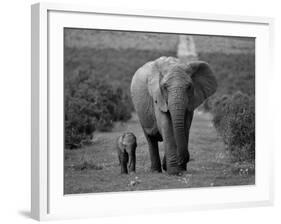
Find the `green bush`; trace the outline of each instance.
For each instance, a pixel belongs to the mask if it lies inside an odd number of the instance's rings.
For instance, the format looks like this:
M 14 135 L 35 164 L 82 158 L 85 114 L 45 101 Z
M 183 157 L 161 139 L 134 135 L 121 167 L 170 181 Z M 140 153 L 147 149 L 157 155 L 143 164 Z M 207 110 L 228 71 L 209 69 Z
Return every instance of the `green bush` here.
M 232 95 L 224 95 L 216 99 L 213 106 L 212 112 L 214 116 L 213 121 L 214 125 L 218 132 L 222 137 L 228 149 L 230 150 L 233 160 L 241 162 L 244 161 L 254 161 L 255 157 L 255 104 L 254 97 L 251 97 L 239 91 Z
M 114 121 L 127 121 L 131 116 L 131 109 L 128 105 L 130 105 L 129 98 L 123 90 L 119 87 L 114 88 L 103 79 L 98 77 L 94 74 L 96 70 L 89 68 L 82 69 L 77 69 L 75 74 L 65 82 L 65 148 L 76 148 L 80 147 L 82 142 L 91 139 L 94 131 L 96 130 L 105 131 L 109 131 L 112 127 Z

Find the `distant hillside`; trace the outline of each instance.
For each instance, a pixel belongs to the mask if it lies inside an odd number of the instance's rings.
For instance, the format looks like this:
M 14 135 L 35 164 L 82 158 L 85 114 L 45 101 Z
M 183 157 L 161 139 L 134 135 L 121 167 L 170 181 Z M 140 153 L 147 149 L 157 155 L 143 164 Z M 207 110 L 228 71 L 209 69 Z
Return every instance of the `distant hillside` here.
M 65 31 L 65 47 L 84 48 L 90 48 L 101 49 L 110 48 L 119 50 L 120 49 L 128 49 L 151 50 L 162 50 L 166 51 L 175 50 L 177 46 L 178 42 L 178 35 L 168 34 L 149 33 L 135 32 L 115 31 L 101 30 L 79 29 L 74 29 L 67 28 Z
M 177 49 L 178 41 L 178 34 L 172 34 L 147 33 L 139 32 L 113 31 L 104 30 L 83 29 L 65 28 L 65 47 L 78 48 L 111 49 L 123 50 L 128 49 L 148 50 L 173 51 Z M 211 36 L 197 35 L 191 35 L 194 39 L 197 52 L 213 53 L 216 52 L 237 54 L 238 53 L 255 53 L 255 42 L 254 38 L 240 37 Z
M 255 40 L 254 38 L 246 37 L 237 37 L 215 36 L 205 36 L 193 35 L 197 52 L 200 53 L 221 53 L 230 54 L 251 53 L 251 54 L 255 53 Z

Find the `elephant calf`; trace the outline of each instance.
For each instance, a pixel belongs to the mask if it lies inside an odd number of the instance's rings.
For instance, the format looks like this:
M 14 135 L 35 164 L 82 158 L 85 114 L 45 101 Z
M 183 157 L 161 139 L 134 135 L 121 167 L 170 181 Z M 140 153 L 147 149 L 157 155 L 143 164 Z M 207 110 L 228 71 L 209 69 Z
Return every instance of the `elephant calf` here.
M 127 167 L 129 162 L 129 172 L 135 172 L 136 168 L 135 169 L 136 163 L 136 155 L 135 153 L 137 145 L 137 141 L 135 136 L 134 134 L 130 132 L 126 132 L 117 139 L 117 151 L 118 155 L 119 163 L 121 167 L 121 174 L 126 174 L 128 173 L 128 169 Z

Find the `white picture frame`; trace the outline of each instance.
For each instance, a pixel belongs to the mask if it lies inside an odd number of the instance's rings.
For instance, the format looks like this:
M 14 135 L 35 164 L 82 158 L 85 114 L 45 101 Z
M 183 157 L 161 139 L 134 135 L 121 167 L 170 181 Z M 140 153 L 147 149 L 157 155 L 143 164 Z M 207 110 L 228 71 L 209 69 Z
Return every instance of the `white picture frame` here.
M 31 23 L 32 31 L 32 143 L 31 156 L 32 160 L 31 173 L 32 180 L 31 187 L 31 213 L 33 218 L 40 220 L 123 215 L 127 213 L 133 214 L 163 212 L 177 212 L 198 209 L 240 207 L 272 205 L 273 201 L 273 153 L 269 133 L 264 133 L 263 129 L 269 127 L 270 113 L 266 106 L 268 101 L 267 95 L 260 92 L 270 88 L 270 79 L 264 77 L 272 75 L 273 26 L 274 20 L 270 18 L 208 14 L 200 13 L 138 10 L 114 9 L 103 9 L 92 6 L 86 6 L 42 3 L 38 3 L 31 6 L 32 21 Z M 135 192 L 63 195 L 63 152 L 62 137 L 63 115 L 62 111 L 63 89 L 63 37 L 62 33 L 63 27 L 92 28 L 122 30 L 155 31 L 160 32 L 239 36 L 250 36 L 256 38 L 256 157 L 256 184 L 252 186 L 221 187 L 213 188 L 185 189 Z M 125 211 L 120 204 L 128 204 L 137 200 L 139 202 L 132 208 L 127 207 Z

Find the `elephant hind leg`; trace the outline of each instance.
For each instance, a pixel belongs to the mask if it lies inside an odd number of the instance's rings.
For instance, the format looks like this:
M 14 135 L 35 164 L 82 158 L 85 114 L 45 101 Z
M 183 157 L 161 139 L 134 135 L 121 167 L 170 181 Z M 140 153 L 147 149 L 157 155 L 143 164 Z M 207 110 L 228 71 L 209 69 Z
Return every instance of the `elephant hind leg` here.
M 166 160 L 166 156 L 165 153 L 162 161 L 162 167 L 164 171 L 167 171 L 167 165 Z
M 136 172 L 136 160 L 135 153 L 131 153 L 129 156 L 129 172 Z
M 122 153 L 119 158 L 120 158 L 121 166 L 121 174 L 127 174 L 128 172 L 127 166 L 128 162 L 128 157 L 129 157 L 127 152 Z
M 162 172 L 161 165 L 160 155 L 159 154 L 158 141 L 157 139 L 151 136 L 148 136 L 146 133 L 145 135 L 148 142 L 150 156 L 151 162 L 151 171 L 154 172 Z

